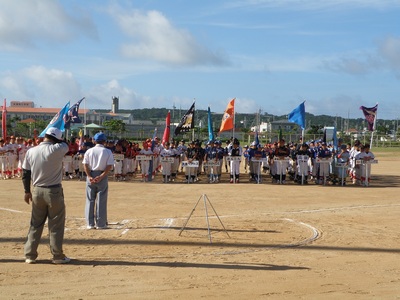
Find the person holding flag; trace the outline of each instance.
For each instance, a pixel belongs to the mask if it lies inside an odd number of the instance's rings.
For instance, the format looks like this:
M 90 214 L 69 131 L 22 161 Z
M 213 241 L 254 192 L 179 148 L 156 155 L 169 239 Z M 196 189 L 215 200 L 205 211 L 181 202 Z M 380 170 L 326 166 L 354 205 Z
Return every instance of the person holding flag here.
M 275 169 L 274 182 L 281 184 L 285 184 L 286 182 L 286 175 L 287 169 L 289 165 L 289 160 L 288 160 L 290 153 L 290 149 L 286 147 L 285 142 L 285 141 L 282 137 L 279 141 L 274 153 L 274 159 L 273 164 Z
M 242 154 L 242 149 L 240 145 L 238 138 L 234 138 L 232 143 L 232 147 L 230 149 L 229 154 L 228 152 L 229 157 L 234 158 L 239 158 L 237 159 L 232 159 L 230 162 L 230 172 L 231 170 L 230 177 L 230 183 L 239 183 L 240 171 L 240 159 L 243 153 Z
M 153 158 L 153 152 L 151 149 L 151 143 L 150 139 L 147 140 L 142 143 L 143 147 L 139 152 L 139 155 L 143 155 L 146 156 L 151 157 L 151 160 L 141 160 L 140 163 L 142 182 L 146 182 L 149 181 L 149 175 L 151 178 L 152 174 L 152 171 L 151 173 L 149 172 L 150 166 L 150 162 L 152 162 Z
M 171 180 L 172 168 L 172 164 L 176 155 L 176 150 L 170 147 L 170 141 L 169 143 L 168 141 L 164 143 L 164 147 L 161 149 L 160 153 L 162 169 L 163 182 L 166 183 L 170 182 Z M 168 160 L 172 158 L 172 161 Z
M 52 262 L 55 264 L 65 264 L 70 262 L 70 258 L 66 257 L 63 251 L 63 244 L 66 212 L 62 184 L 62 159 L 68 150 L 68 145 L 62 139 L 62 131 L 54 127 L 49 127 L 45 133 L 44 141 L 37 146 L 30 148 L 27 152 L 22 166 L 23 170 L 22 181 L 25 192 L 24 201 L 28 204 L 32 203 L 32 210 L 30 226 L 26 242 L 24 248 L 25 262 L 29 264 L 34 264 L 38 255 L 38 248 L 46 220 L 48 224 L 50 249 L 53 257 Z M 31 183 L 33 186 L 33 191 L 31 188 Z
M 216 164 L 220 162 L 218 161 L 217 156 L 217 148 L 215 145 L 214 140 L 210 140 L 207 144 L 206 148 L 205 149 L 205 155 L 204 160 L 206 163 L 205 171 L 208 177 L 208 182 L 211 183 L 217 182 L 218 178 L 218 172 Z

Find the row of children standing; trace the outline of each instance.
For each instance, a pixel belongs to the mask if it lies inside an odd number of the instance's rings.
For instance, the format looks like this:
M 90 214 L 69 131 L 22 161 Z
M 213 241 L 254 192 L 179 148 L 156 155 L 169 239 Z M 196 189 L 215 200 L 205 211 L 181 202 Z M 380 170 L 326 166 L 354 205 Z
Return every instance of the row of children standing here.
M 245 172 L 249 168 L 250 176 L 250 181 L 261 183 L 261 172 L 266 173 L 268 169 L 273 182 L 285 184 L 287 175 L 296 182 L 306 184 L 311 180 L 318 184 L 324 184 L 329 183 L 346 185 L 346 178 L 350 175 L 353 184 L 363 185 L 367 185 L 370 180 L 371 168 L 370 164 L 365 162 L 375 158 L 368 144 L 363 146 L 357 139 L 353 146 L 342 144 L 340 139 L 336 150 L 332 145 L 328 145 L 322 141 L 285 145 L 285 141 L 282 138 L 279 142 L 272 144 L 268 144 L 264 146 L 252 143 L 250 147 L 246 146 L 244 151 L 245 165 Z
M 34 146 L 33 140 L 26 140 L 22 137 L 7 136 L 6 139 L 0 138 L 0 179 L 5 179 L 20 178 L 22 173 L 22 164 L 26 153 L 28 149 Z
M 243 149 L 237 139 L 230 140 L 224 148 L 219 140 L 209 141 L 204 149 L 198 140 L 190 142 L 187 147 L 183 140 L 176 144 L 167 142 L 162 145 L 156 137 L 155 142 L 148 139 L 142 143 L 142 145 L 124 140 L 106 143 L 106 147 L 110 148 L 115 155 L 114 175 L 116 180 L 125 180 L 140 171 L 141 181 L 150 181 L 158 172 L 162 173 L 163 182 L 175 181 L 179 170 L 185 169 L 185 182 L 197 182 L 203 170 L 209 183 L 218 183 L 221 179 L 223 166 L 225 165 L 225 170 L 230 172 L 230 183 L 239 183 L 241 161 L 243 157 L 245 172 L 249 171 L 250 175 L 249 180 L 257 183 L 261 183 L 262 173 L 269 172 L 273 182 L 285 184 L 287 175 L 296 182 L 306 184 L 311 179 L 320 184 L 333 183 L 346 184 L 346 178 L 350 175 L 354 184 L 364 184 L 370 180 L 370 164 L 357 164 L 355 160 L 375 158 L 369 150 L 369 145 L 363 145 L 357 140 L 352 148 L 348 145 L 341 145 L 340 139 L 337 150 L 321 141 L 286 145 L 283 139 L 276 143 L 263 146 L 259 144 L 253 143 Z M 84 174 L 81 161 L 86 150 L 94 145 L 86 135 L 83 142 L 78 143 L 73 138 L 70 142 L 70 150 L 67 154 L 64 165 L 66 179 L 74 177 L 83 178 Z M 151 163 L 154 171 L 149 172 Z M 186 167 L 181 164 L 186 161 Z M 146 155 L 149 159 L 143 159 Z

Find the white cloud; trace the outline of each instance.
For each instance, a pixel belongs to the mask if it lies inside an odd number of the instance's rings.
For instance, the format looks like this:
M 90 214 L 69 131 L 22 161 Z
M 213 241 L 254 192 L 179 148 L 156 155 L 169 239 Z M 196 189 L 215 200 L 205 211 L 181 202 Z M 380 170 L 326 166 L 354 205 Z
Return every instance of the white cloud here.
M 330 60 L 323 61 L 323 67 L 329 70 L 337 72 L 341 72 L 353 75 L 361 75 L 369 73 L 372 65 L 376 65 L 369 61 L 363 60 L 359 58 L 351 57 L 342 57 L 329 61 Z
M 339 57 L 326 59 L 321 62 L 322 67 L 332 71 L 345 73 L 353 75 L 361 75 L 382 70 L 393 71 L 398 75 L 400 71 L 400 37 L 389 37 L 380 41 L 376 47 L 376 48 L 370 51 L 361 51 L 357 53 L 344 54 Z
M 153 60 L 165 63 L 179 65 L 220 65 L 227 64 L 226 58 L 221 54 L 210 50 L 201 44 L 186 30 L 175 27 L 163 14 L 158 11 L 150 11 L 144 12 L 137 10 L 123 10 L 118 7 L 113 7 L 108 11 L 114 18 L 122 30 L 131 40 L 121 46 L 122 54 L 126 57 L 131 58 Z
M 0 86 L 3 90 L 7 99 L 20 100 L 33 100 L 37 106 L 50 107 L 57 107 L 62 106 L 68 101 L 72 101 L 80 99 L 82 96 L 80 85 L 76 81 L 71 73 L 55 69 L 48 69 L 42 66 L 32 66 L 25 69 L 11 73 L 10 72 L 2 78 L 0 80 Z
M 356 8 L 364 8 L 385 9 L 393 7 L 399 7 L 400 5 L 399 1 L 395 0 L 384 0 L 386 1 L 378 0 L 323 0 L 325 1 L 317 0 L 282 0 L 278 1 L 274 0 L 235 0 L 237 1 L 232 1 L 227 4 L 227 7 L 236 8 L 254 8 L 252 9 L 269 8 L 285 9 L 296 10 L 322 10 L 331 9 L 346 10 Z
M 97 31 L 91 19 L 85 15 L 81 15 L 78 11 L 68 14 L 64 9 L 57 1 L 49 0 L 32 0 L 26 1 L 4 0 L 0 0 L 1 9 L 0 12 L 0 49 L 9 50 L 22 50 L 27 47 L 34 47 L 41 41 L 60 42 L 64 43 L 80 35 L 87 36 L 91 38 L 97 38 Z
M 133 90 L 129 88 L 124 86 L 116 79 L 111 80 L 98 86 L 94 86 L 88 92 L 86 98 L 87 102 L 87 106 L 94 109 L 99 108 L 103 109 L 107 108 L 111 109 L 112 97 L 119 97 L 119 109 L 136 109 L 158 107 L 170 107 L 172 104 L 171 100 L 166 99 L 161 97 L 156 99 L 152 97 L 141 95 L 137 93 Z
M 235 101 L 235 108 L 236 112 L 241 113 L 256 113 L 257 110 L 260 109 L 260 108 L 256 101 L 252 99 L 242 98 L 237 98 Z M 226 101 L 226 106 L 228 103 L 228 102 L 232 99 L 230 99 Z M 226 108 L 225 106 L 221 112 L 223 112 Z
M 12 95 L 12 99 L 19 100 L 32 99 L 34 94 L 33 91 L 30 91 L 23 77 L 19 76 L 16 74 L 9 74 L 0 79 L 0 86 L 3 94 L 4 93 L 1 98 L 6 98 L 11 100 L 9 96 Z
M 400 37 L 388 37 L 381 42 L 378 50 L 383 59 L 388 65 L 391 68 L 397 71 L 400 71 Z
M 112 97 L 119 97 L 120 100 L 119 105 L 120 109 L 125 109 L 130 108 L 129 104 L 133 102 L 138 98 L 134 91 L 120 85 L 119 81 L 113 79 L 103 84 L 91 88 L 86 96 L 87 106 L 94 109 L 99 108 L 107 108 L 111 109 Z

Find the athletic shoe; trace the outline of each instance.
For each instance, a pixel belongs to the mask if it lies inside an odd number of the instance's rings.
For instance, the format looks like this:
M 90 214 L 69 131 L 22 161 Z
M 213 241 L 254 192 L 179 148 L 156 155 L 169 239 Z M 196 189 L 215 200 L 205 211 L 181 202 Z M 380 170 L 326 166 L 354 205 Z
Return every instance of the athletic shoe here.
M 61 259 L 53 259 L 52 263 L 55 264 L 66 264 L 70 262 L 71 260 L 70 258 L 66 257 L 65 257 Z
M 34 264 L 37 262 L 35 261 L 37 260 L 28 258 L 24 261 L 28 264 Z
M 91 230 L 91 229 L 95 229 L 95 227 L 90 225 L 89 224 L 86 228 L 86 229 Z

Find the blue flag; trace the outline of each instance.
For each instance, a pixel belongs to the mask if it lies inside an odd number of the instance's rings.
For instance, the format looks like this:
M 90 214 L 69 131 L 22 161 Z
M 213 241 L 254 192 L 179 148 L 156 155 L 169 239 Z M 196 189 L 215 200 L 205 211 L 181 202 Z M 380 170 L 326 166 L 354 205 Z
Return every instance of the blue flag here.
M 55 127 L 59 129 L 60 131 L 64 132 L 65 130 L 65 117 L 68 112 L 70 104 L 70 102 L 68 102 L 53 118 L 47 126 L 41 133 L 39 136 L 40 137 L 44 137 L 45 134 L 47 130 L 51 127 Z
M 65 129 L 69 129 L 72 122 L 73 123 L 82 123 L 81 119 L 79 117 L 79 107 L 80 103 L 86 98 L 82 98 L 76 103 L 72 106 L 70 108 L 65 116 Z
M 333 136 L 333 146 L 335 151 L 339 150 L 338 149 L 338 145 L 337 132 L 336 127 L 334 127 Z
M 303 102 L 296 108 L 291 112 L 290 112 L 288 116 L 288 120 L 297 124 L 303 129 L 305 129 L 305 107 L 304 103 L 306 102 Z
M 212 126 L 212 121 L 211 116 L 210 107 L 208 107 L 208 127 L 209 141 L 214 141 L 214 134 Z

